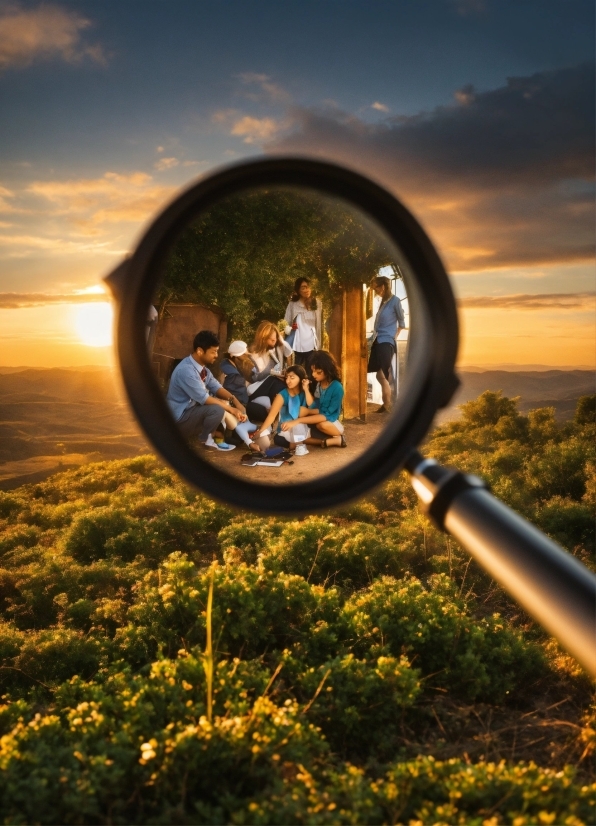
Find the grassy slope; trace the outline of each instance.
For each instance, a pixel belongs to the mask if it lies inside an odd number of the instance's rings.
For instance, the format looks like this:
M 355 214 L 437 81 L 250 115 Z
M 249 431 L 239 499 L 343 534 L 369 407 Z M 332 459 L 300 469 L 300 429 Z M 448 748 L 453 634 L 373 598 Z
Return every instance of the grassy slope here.
M 80 823 L 282 823 L 567 823 L 593 822 L 591 760 L 596 735 L 588 680 L 449 538 L 437 532 L 418 514 L 407 479 L 399 476 L 369 498 L 336 513 L 295 521 L 236 514 L 185 487 L 151 456 L 87 466 L 0 496 L 1 681 L 4 705 L 0 708 L 0 815 L 5 822 Z M 435 431 L 425 451 L 488 478 L 497 493 L 586 561 L 593 552 L 594 425 L 556 425 L 551 410 L 520 417 L 506 399 L 486 395 L 466 409 L 463 421 Z M 215 668 L 212 708 L 207 702 L 205 657 L 207 595 L 212 577 Z

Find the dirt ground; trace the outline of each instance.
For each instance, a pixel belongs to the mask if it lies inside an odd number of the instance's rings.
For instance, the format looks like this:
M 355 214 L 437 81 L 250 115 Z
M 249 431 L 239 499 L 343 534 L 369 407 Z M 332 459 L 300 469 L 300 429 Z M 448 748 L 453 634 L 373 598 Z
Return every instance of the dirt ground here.
M 377 414 L 378 405 L 368 404 L 366 422 L 356 421 L 344 421 L 346 448 L 331 447 L 326 449 L 313 445 L 307 445 L 309 452 L 306 456 L 295 456 L 292 464 L 284 464 L 280 467 L 246 466 L 241 465 L 241 457 L 247 452 L 245 448 L 238 446 L 235 450 L 228 453 L 212 451 L 202 451 L 201 455 L 228 472 L 232 475 L 265 484 L 294 484 L 327 475 L 348 465 L 366 450 L 368 446 L 374 442 L 388 421 L 388 414 Z

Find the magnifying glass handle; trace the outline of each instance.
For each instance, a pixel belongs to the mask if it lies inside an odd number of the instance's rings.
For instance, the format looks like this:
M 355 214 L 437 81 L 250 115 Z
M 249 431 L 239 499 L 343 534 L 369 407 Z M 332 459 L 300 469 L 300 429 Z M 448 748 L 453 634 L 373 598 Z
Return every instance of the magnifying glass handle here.
M 596 677 L 596 578 L 585 566 L 528 522 L 493 496 L 482 481 L 476 477 L 446 468 L 414 451 L 406 466 L 412 477 L 412 483 L 426 512 L 439 528 L 451 534 L 510 595 L 575 657 L 590 674 Z

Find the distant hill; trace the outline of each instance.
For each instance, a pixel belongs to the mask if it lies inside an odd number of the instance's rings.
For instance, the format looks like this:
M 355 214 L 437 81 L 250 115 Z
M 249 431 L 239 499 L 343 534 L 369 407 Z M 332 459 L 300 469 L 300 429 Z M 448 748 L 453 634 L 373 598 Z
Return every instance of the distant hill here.
M 65 467 L 103 459 L 131 457 L 150 450 L 122 396 L 117 377 L 111 369 L 94 366 L 89 368 L 24 368 L 19 370 L 0 367 L 0 489 L 10 489 L 27 482 L 38 481 Z M 490 370 L 477 373 L 474 369 L 459 372 L 462 384 L 451 405 L 436 418 L 439 423 L 459 416 L 458 405 L 475 398 L 486 390 L 501 390 L 508 397 L 521 396 L 519 408 L 523 413 L 534 407 L 554 406 L 559 420 L 571 419 L 579 396 L 594 393 L 594 373 L 589 370 L 558 370 L 524 371 Z
M 31 369 L 5 372 L 0 367 L 0 489 L 7 489 L 31 481 L 38 481 L 65 467 L 103 459 L 130 457 L 149 450 L 120 392 L 116 377 L 109 368 L 78 369 L 68 368 Z
M 458 372 L 462 384 L 448 408 L 441 412 L 439 421 L 445 421 L 459 416 L 458 406 L 477 397 L 486 390 L 496 391 L 501 390 L 506 397 L 520 397 L 519 411 L 525 413 L 532 408 L 554 406 L 558 420 L 572 419 L 579 396 L 595 394 L 595 373 L 591 370 L 573 370 L 547 369 L 539 371 L 526 371 L 488 370 L 481 372 L 462 370 Z

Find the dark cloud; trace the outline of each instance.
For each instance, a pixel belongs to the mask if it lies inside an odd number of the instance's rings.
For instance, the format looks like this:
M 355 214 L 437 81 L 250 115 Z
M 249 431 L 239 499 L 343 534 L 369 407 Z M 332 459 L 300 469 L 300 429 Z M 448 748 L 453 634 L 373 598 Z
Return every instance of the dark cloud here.
M 596 293 L 592 292 L 578 293 L 542 294 L 538 295 L 520 294 L 497 296 L 480 296 L 468 297 L 459 299 L 458 304 L 461 308 L 504 309 L 543 310 L 548 309 L 586 310 L 593 311 L 595 306 Z
M 0 293 L 0 309 L 17 309 L 26 307 L 47 305 L 54 304 L 72 304 L 81 303 L 104 302 L 109 301 L 109 297 L 103 293 L 86 293 L 82 294 L 78 293 L 71 294 L 13 293 Z
M 504 87 L 479 94 L 469 85 L 456 93 L 454 104 L 411 117 L 388 118 L 383 124 L 371 124 L 345 112 L 298 109 L 293 112 L 294 130 L 268 144 L 267 151 L 310 154 L 342 162 L 373 176 L 404 199 L 427 226 L 453 270 L 472 270 L 511 265 L 588 259 L 594 253 L 594 64 L 583 65 L 521 78 L 510 78 Z

